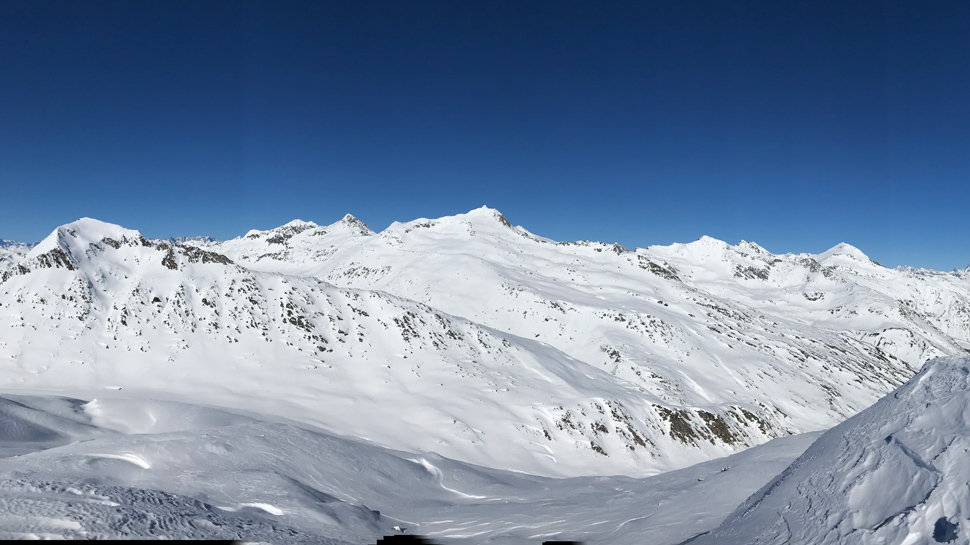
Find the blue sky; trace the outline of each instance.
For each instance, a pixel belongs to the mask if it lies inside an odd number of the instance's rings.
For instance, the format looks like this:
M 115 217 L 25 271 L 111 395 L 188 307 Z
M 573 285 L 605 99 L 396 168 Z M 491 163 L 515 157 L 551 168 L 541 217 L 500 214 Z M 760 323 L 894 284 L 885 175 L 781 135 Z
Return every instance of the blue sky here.
M 135 228 L 152 237 L 206 234 L 225 239 L 299 218 L 328 224 L 351 212 L 378 231 L 393 221 L 450 215 L 488 204 L 535 233 L 559 240 L 594 239 L 636 247 L 689 241 L 706 234 L 732 243 L 752 239 L 773 252 L 820 252 L 844 240 L 887 266 L 905 264 L 947 270 L 970 264 L 967 182 L 970 163 L 970 4 L 963 2 L 647 2 L 501 1 L 221 2 L 82 2 L 31 0 L 0 5 L 0 239 L 40 240 L 56 226 L 85 215 Z

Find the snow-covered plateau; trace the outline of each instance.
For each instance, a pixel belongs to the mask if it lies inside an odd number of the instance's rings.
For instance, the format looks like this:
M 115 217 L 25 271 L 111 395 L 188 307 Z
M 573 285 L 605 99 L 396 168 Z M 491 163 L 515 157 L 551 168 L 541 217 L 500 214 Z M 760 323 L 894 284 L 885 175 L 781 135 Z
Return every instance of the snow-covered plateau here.
M 0 391 L 6 393 L 0 413 L 0 503 L 27 505 L 32 497 L 52 510 L 78 493 L 108 498 L 83 504 L 96 511 L 109 503 L 163 503 L 186 517 L 158 511 L 170 529 L 146 521 L 89 526 L 67 515 L 34 528 L 23 508 L 6 527 L 18 535 L 124 536 L 129 535 L 224 536 L 276 541 L 289 534 L 362 544 L 403 524 L 439 539 L 497 543 L 563 538 L 608 543 L 676 543 L 710 529 L 804 450 L 815 435 L 851 417 L 909 380 L 931 358 L 964 354 L 970 349 L 970 269 L 950 272 L 883 267 L 846 243 L 819 254 L 773 254 L 751 242 L 730 245 L 704 236 L 692 243 L 634 249 L 594 242 L 555 242 L 514 226 L 497 211 L 485 207 L 457 216 L 393 224 L 378 234 L 350 215 L 327 227 L 299 220 L 223 242 L 205 237 L 151 240 L 132 230 L 86 218 L 60 227 L 37 245 L 0 244 Z

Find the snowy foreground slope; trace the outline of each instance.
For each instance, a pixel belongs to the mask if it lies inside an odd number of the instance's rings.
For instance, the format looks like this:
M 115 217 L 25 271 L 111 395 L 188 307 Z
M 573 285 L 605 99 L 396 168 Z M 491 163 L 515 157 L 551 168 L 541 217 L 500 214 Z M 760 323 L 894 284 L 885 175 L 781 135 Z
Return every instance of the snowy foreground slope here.
M 639 544 L 670 545 L 715 526 L 738 504 L 803 451 L 815 436 L 784 437 L 726 458 L 644 479 L 611 477 L 552 479 L 468 465 L 432 454 L 410 454 L 343 439 L 280 421 L 272 421 L 194 405 L 122 397 L 124 392 L 103 390 L 97 399 L 4 395 L 0 401 L 0 538 L 220 538 L 275 543 L 368 544 L 404 525 L 408 532 L 428 536 L 441 545 L 488 544 L 521 545 L 556 539 L 581 540 L 589 544 Z
M 970 543 L 970 357 L 948 357 L 929 361 L 919 374 L 902 387 L 854 417 L 824 433 L 798 460 L 746 502 L 717 529 L 692 541 L 691 545 L 732 543 L 739 544 L 788 544 L 795 545 L 825 543 L 866 544 L 895 544 Z
M 691 244 L 630 250 L 598 243 L 554 243 L 511 225 L 496 211 L 484 208 L 460 216 L 395 224 L 378 235 L 350 216 L 328 227 L 297 221 L 269 231 L 253 231 L 235 241 L 150 241 L 135 231 L 88 219 L 61 226 L 0 275 L 0 389 L 68 392 L 78 388 L 110 388 L 285 417 L 342 435 L 409 452 L 425 451 L 476 464 L 549 476 L 650 475 L 725 455 L 779 436 L 824 429 L 857 412 L 909 378 L 927 357 L 964 352 L 970 344 L 970 282 L 966 274 L 886 269 L 844 244 L 820 255 L 773 255 L 748 242 L 733 246 L 706 238 Z

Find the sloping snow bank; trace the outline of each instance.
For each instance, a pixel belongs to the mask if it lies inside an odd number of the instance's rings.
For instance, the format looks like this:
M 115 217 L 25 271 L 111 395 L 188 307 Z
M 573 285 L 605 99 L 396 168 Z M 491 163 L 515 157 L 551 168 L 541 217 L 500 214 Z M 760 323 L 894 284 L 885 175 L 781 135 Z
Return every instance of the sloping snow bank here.
M 0 397 L 0 440 L 0 537 L 19 539 L 218 538 L 277 543 L 371 544 L 400 525 L 441 545 L 520 545 L 555 539 L 576 539 L 591 545 L 671 544 L 718 525 L 740 501 L 789 464 L 815 437 L 810 435 L 781 438 L 728 457 L 643 479 L 617 476 L 556 479 L 474 466 L 426 452 L 401 452 L 345 439 L 289 423 L 236 414 L 200 405 L 106 396 L 91 401 L 51 396 L 4 396 Z
M 781 543 L 792 544 L 840 543 L 845 544 L 895 544 L 970 543 L 970 400 L 970 357 L 946 357 L 929 361 L 913 379 L 866 410 L 822 435 L 811 447 L 786 470 L 749 499 L 717 529 L 690 542 L 694 545 L 722 543 L 769 544 Z

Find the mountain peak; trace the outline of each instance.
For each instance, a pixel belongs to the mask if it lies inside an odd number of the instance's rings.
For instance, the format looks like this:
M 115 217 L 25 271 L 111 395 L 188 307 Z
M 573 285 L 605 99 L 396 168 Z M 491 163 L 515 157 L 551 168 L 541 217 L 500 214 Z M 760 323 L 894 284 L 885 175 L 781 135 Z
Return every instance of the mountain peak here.
M 509 230 L 516 231 L 522 236 L 524 229 L 513 227 L 501 212 L 483 205 L 466 213 L 440 217 L 436 219 L 420 218 L 405 223 L 397 222 L 392 223 L 387 232 L 391 233 L 400 230 L 402 235 L 420 229 L 431 229 L 435 231 L 466 235 L 470 233 L 483 232 L 495 234 Z
M 303 230 L 318 227 L 318 225 L 311 221 L 306 221 L 299 219 L 295 219 L 273 230 L 283 229 L 287 228 Z
M 736 247 L 738 248 L 745 249 L 751 251 L 755 253 L 764 254 L 770 253 L 758 244 L 757 243 L 743 240 L 741 240 Z
M 359 234 L 367 236 L 373 235 L 374 233 L 365 223 L 354 216 L 348 213 L 336 224 L 342 225 L 358 232 Z
M 25 258 L 29 259 L 52 250 L 60 249 L 70 254 L 79 250 L 84 253 L 91 244 L 100 243 L 107 240 L 109 244 L 145 240 L 138 231 L 125 228 L 121 226 L 86 217 L 80 219 L 57 228 L 41 242 L 37 244 Z
M 475 220 L 497 221 L 500 224 L 507 228 L 512 228 L 512 225 L 502 213 L 496 209 L 483 206 L 476 209 L 474 209 L 465 214 L 461 215 L 467 218 Z
M 295 219 L 287 223 L 278 227 L 263 231 L 257 230 L 251 230 L 243 237 L 247 239 L 255 239 L 266 238 L 269 243 L 282 243 L 295 235 L 307 230 L 317 228 L 317 224 L 299 219 Z
M 4 239 L 0 239 L 0 248 L 15 247 L 31 247 L 37 243 L 27 243 L 16 241 Z
M 98 252 L 108 247 L 117 249 L 123 246 L 151 246 L 150 242 L 137 231 L 91 218 L 85 217 L 57 228 L 43 240 L 34 246 L 23 258 L 22 263 L 32 262 L 43 267 L 52 267 L 56 266 L 73 269 L 93 251 Z
M 694 241 L 686 244 L 682 244 L 683 247 L 696 251 L 712 251 L 710 250 L 722 251 L 730 247 L 730 245 L 723 241 L 707 235 L 703 235 Z
M 854 260 L 866 263 L 873 262 L 867 255 L 857 248 L 849 244 L 842 242 L 815 257 L 817 261 L 821 262 L 837 256 L 844 256 Z

